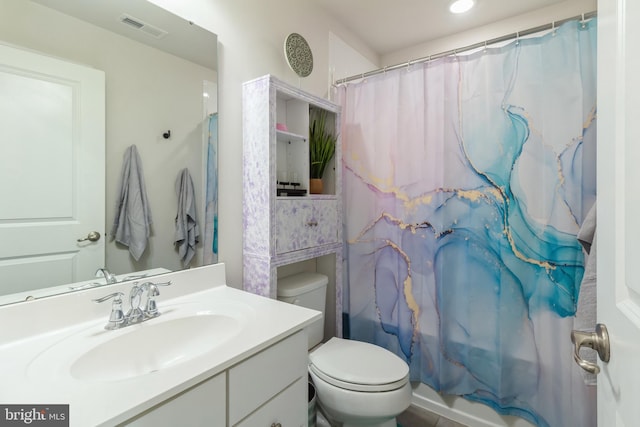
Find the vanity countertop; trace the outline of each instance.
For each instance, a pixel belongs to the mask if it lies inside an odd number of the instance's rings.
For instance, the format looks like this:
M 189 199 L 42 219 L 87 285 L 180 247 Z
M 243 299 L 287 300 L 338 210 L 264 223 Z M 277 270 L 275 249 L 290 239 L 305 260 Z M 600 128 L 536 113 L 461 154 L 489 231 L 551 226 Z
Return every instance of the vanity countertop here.
M 218 264 L 154 277 L 153 282 L 173 281 L 171 286 L 161 288 L 162 295 L 157 298 L 158 308 L 163 314 L 157 318 L 115 331 L 103 330 L 112 304 L 94 304 L 91 299 L 119 290 L 126 293 L 131 284 L 118 284 L 106 289 L 93 289 L 0 308 L 0 324 L 11 331 L 0 335 L 0 377 L 0 404 L 69 404 L 70 426 L 108 426 L 118 424 L 219 373 L 264 349 L 321 318 L 320 312 L 257 296 L 225 285 L 224 264 Z M 70 354 L 75 354 L 79 347 L 90 346 L 90 340 L 123 334 L 169 320 L 185 306 L 194 306 L 198 315 L 204 307 L 240 308 L 243 325 L 240 333 L 235 334 L 210 351 L 158 371 L 133 377 L 114 380 L 95 379 L 81 380 L 74 378 L 66 368 L 75 358 L 71 356 L 69 364 L 48 363 L 45 356 L 64 343 L 68 343 Z M 135 345 L 120 349 L 125 355 L 139 350 Z M 84 333 L 89 339 L 73 340 Z M 110 363 L 106 353 L 104 364 Z

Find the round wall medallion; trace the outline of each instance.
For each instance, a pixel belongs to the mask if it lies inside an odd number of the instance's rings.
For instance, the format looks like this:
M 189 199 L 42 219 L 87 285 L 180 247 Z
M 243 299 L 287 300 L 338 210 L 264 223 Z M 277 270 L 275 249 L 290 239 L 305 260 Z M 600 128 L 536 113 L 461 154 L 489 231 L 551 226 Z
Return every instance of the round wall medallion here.
M 284 46 L 285 56 L 290 67 L 299 77 L 306 77 L 310 75 L 313 69 L 313 58 L 311 50 L 305 39 L 300 34 L 292 33 L 287 36 Z

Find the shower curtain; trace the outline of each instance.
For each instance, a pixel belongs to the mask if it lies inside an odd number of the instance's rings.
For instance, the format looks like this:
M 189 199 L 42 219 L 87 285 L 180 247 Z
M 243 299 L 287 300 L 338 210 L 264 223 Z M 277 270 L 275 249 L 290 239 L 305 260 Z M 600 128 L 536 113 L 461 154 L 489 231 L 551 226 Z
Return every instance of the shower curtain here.
M 218 262 L 218 159 L 218 117 L 217 113 L 209 114 L 208 123 L 207 162 L 206 169 L 206 197 L 205 220 L 205 230 L 203 263 L 206 265 Z
M 596 58 L 596 21 L 584 23 L 573 21 L 543 36 L 518 40 L 505 46 L 413 65 L 337 88 L 343 110 L 342 125 L 345 219 L 348 286 L 344 303 L 350 338 L 375 343 L 395 352 L 410 365 L 411 381 L 419 381 L 444 394 L 457 395 L 489 405 L 499 413 L 520 416 L 539 426 L 595 426 L 595 391 L 586 385 L 572 356 L 570 337 L 584 265 L 583 253 L 575 235 L 595 198 Z

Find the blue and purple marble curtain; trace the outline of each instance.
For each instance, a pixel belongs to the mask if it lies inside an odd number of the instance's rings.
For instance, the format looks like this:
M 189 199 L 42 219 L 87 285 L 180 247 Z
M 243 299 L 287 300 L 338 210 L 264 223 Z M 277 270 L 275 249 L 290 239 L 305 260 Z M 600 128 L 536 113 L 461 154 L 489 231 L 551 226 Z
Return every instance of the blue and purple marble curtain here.
M 208 121 L 207 160 L 206 169 L 206 193 L 205 224 L 204 251 L 203 260 L 204 264 L 218 263 L 218 113 L 209 114 Z
M 570 337 L 584 265 L 583 254 L 575 234 L 595 199 L 596 58 L 596 21 L 583 25 L 577 21 L 565 24 L 555 32 L 466 56 L 450 57 L 389 72 L 338 88 L 343 110 L 342 129 L 346 220 L 348 289 L 345 296 L 351 338 L 375 343 L 394 351 L 410 364 L 412 381 L 421 381 L 438 391 L 487 404 L 501 413 L 520 416 L 539 426 L 595 426 L 594 390 L 586 386 L 573 360 Z

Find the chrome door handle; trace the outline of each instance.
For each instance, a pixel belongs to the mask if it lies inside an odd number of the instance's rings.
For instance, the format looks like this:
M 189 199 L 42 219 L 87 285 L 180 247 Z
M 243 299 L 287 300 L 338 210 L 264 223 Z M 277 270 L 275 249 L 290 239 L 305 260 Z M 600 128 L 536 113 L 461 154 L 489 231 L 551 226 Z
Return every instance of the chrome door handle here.
M 585 332 L 572 330 L 571 335 L 571 340 L 574 345 L 574 359 L 577 364 L 586 371 L 596 375 L 600 372 L 600 368 L 595 364 L 582 359 L 579 354 L 580 347 L 588 347 L 597 351 L 599 358 L 604 362 L 608 362 L 610 359 L 610 345 L 608 332 L 606 326 L 603 324 L 598 323 L 595 328 L 595 332 Z
M 77 239 L 77 242 L 88 241 L 94 242 L 99 240 L 101 236 L 99 232 L 95 231 L 92 231 L 88 233 L 87 237 L 79 239 Z

